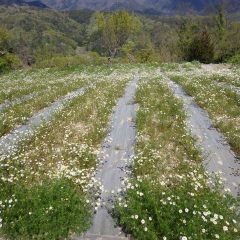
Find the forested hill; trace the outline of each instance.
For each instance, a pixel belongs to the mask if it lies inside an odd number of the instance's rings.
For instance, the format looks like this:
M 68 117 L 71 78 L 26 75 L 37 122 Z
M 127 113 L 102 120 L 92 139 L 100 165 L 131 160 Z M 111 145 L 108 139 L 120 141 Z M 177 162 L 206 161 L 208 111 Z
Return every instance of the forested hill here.
M 41 55 L 51 54 L 55 53 L 60 54 L 74 54 L 77 46 L 81 44 L 82 38 L 81 30 L 82 32 L 81 24 L 72 19 L 66 14 L 48 9 L 44 9 L 24 7 L 0 7 L 0 27 L 2 26 L 10 32 L 10 40 L 9 44 L 12 51 L 20 56 L 24 63 L 31 64 L 36 56 Z
M 153 16 L 138 14 L 133 14 L 127 11 L 97 12 L 90 10 L 58 11 L 49 8 L 45 9 L 39 8 L 9 6 L 7 7 L 0 7 L 0 71 L 1 73 L 1 66 L 9 66 L 9 62 L 13 62 L 12 57 L 16 56 L 25 65 L 43 65 L 48 67 L 49 63 L 43 64 L 44 61 L 50 59 L 52 63 L 57 64 L 56 59 L 60 59 L 59 62 L 67 65 L 71 58 L 78 63 L 86 62 L 95 63 L 106 60 L 105 58 L 110 56 L 118 61 L 151 62 L 171 62 L 196 60 L 208 62 L 220 62 L 227 61 L 240 53 L 240 24 L 232 19 L 223 11 L 205 16 L 195 15 L 191 14 L 184 16 Z M 201 50 L 201 56 L 197 56 L 199 48 L 199 42 L 205 44 Z M 206 61 L 199 58 L 206 54 L 208 58 Z M 202 51 L 207 48 L 207 52 Z M 192 52 L 188 50 L 192 48 Z

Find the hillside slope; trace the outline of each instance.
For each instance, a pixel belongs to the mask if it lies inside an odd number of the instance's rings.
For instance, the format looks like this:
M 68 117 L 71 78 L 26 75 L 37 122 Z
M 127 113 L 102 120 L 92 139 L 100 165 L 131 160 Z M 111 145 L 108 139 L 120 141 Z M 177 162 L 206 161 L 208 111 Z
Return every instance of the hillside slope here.
M 74 53 L 77 46 L 81 38 L 81 25 L 72 19 L 66 14 L 61 12 L 57 12 L 49 9 L 43 9 L 39 10 L 26 7 L 0 7 L 0 21 L 3 26 L 11 32 L 11 40 L 10 44 L 12 51 L 18 54 L 25 63 L 32 63 L 34 55 L 46 53 L 50 55 L 55 53 L 60 54 L 69 54 Z

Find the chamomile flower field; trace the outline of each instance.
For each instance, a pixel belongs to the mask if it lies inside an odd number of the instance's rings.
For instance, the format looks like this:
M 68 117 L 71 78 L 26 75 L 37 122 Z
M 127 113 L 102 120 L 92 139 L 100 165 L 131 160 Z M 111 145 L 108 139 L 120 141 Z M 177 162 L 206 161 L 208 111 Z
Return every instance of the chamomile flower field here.
M 40 239 L 48 240 L 61 239 L 93 239 L 88 236 L 100 237 L 107 239 L 171 240 L 240 240 L 239 188 L 240 184 L 240 107 L 239 90 L 240 84 L 239 69 L 229 68 L 217 70 L 204 68 L 198 63 L 178 64 L 121 64 L 110 66 L 90 66 L 64 69 L 19 70 L 0 76 L 0 159 L 0 239 L 6 240 L 11 239 L 21 240 Z M 187 124 L 189 113 L 185 103 L 185 95 L 180 99 L 169 85 L 170 80 L 182 88 L 189 102 L 188 95 L 204 113 L 212 124 L 211 128 L 222 134 L 224 139 L 220 143 L 214 134 L 207 136 L 200 132 L 201 141 L 192 134 L 191 124 Z M 220 154 L 221 168 L 224 177 L 212 166 L 210 171 L 207 163 L 206 151 L 204 141 L 207 137 L 216 140 L 216 149 L 220 146 L 223 152 L 228 152 L 231 156 Z M 30 119 L 51 105 L 55 106 L 63 98 L 67 99 L 62 106 L 54 111 L 47 121 L 40 121 L 30 126 Z M 28 138 L 18 139 L 17 149 L 12 151 L 8 141 L 14 130 L 14 138 L 18 137 L 16 129 L 21 128 L 21 132 L 29 126 L 32 132 Z M 120 181 L 122 187 L 107 184 L 105 180 L 110 172 Z M 80 89 L 84 89 L 81 95 L 66 96 Z M 123 135 L 121 131 L 130 132 L 129 128 L 134 129 L 130 134 Z M 102 209 L 106 210 L 107 216 L 99 213 Z M 136 90 L 127 91 L 136 84 Z M 115 165 L 119 160 L 124 164 Z M 118 176 L 119 171 L 125 173 Z M 132 100 L 124 102 L 125 98 Z M 7 143 L 8 149 L 4 150 Z

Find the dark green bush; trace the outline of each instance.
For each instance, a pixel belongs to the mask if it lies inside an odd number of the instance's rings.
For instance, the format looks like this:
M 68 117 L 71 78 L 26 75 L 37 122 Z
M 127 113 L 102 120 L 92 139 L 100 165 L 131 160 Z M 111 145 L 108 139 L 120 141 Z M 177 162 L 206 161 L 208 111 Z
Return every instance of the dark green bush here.
M 240 53 L 238 54 L 237 54 L 229 59 L 228 62 L 232 64 L 239 65 L 240 65 Z
M 204 30 L 204 31 L 194 37 L 190 45 L 189 52 L 188 60 L 191 61 L 197 60 L 203 63 L 210 63 L 213 61 L 214 57 L 214 46 L 211 39 L 210 35 L 207 30 Z
M 21 65 L 21 63 L 19 59 L 16 55 L 8 53 L 7 52 L 4 56 L 0 57 L 0 73 L 14 69 L 16 69 L 20 67 Z

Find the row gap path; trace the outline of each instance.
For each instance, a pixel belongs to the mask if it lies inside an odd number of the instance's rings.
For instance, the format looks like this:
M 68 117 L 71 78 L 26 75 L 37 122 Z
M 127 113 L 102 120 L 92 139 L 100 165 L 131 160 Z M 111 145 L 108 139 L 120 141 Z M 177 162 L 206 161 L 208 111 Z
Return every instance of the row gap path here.
M 0 138 L 0 159 L 3 158 L 8 157 L 12 155 L 17 152 L 19 147 L 20 143 L 32 137 L 35 133 L 38 127 L 40 127 L 43 123 L 51 121 L 55 114 L 56 114 L 63 109 L 69 103 L 75 98 L 81 96 L 85 93 L 86 89 L 82 87 L 72 92 L 71 92 L 57 100 L 48 106 L 49 107 L 44 108 L 28 119 L 28 120 L 25 124 L 18 127 L 9 133 Z
M 102 145 L 102 150 L 99 157 L 100 161 L 95 178 L 101 183 L 102 189 L 100 197 L 101 201 L 101 204 L 93 217 L 92 226 L 84 236 L 72 238 L 75 240 L 85 239 L 86 240 L 95 239 L 100 240 L 128 239 L 118 226 L 117 227 L 109 212 L 113 206 L 113 196 L 122 186 L 122 182 L 129 174 L 128 167 L 131 163 L 131 160 L 134 154 L 134 148 L 136 136 L 136 131 L 134 121 L 136 116 L 137 106 L 134 102 L 134 98 L 136 91 L 139 78 L 138 74 L 136 74 L 133 79 L 127 87 L 124 96 L 120 98 L 113 113 L 110 126 L 111 126 L 109 133 Z
M 225 188 L 230 190 L 231 194 L 236 197 L 240 195 L 240 162 L 234 153 L 222 134 L 218 130 L 213 127 L 213 124 L 208 115 L 206 111 L 205 111 L 199 107 L 191 96 L 187 95 L 183 88 L 168 77 L 164 76 L 166 83 L 178 99 L 182 100 L 185 110 L 187 114 L 187 126 L 190 130 L 193 137 L 197 139 L 197 145 L 202 151 L 204 162 L 205 167 L 208 173 L 217 173 L 223 179 Z

